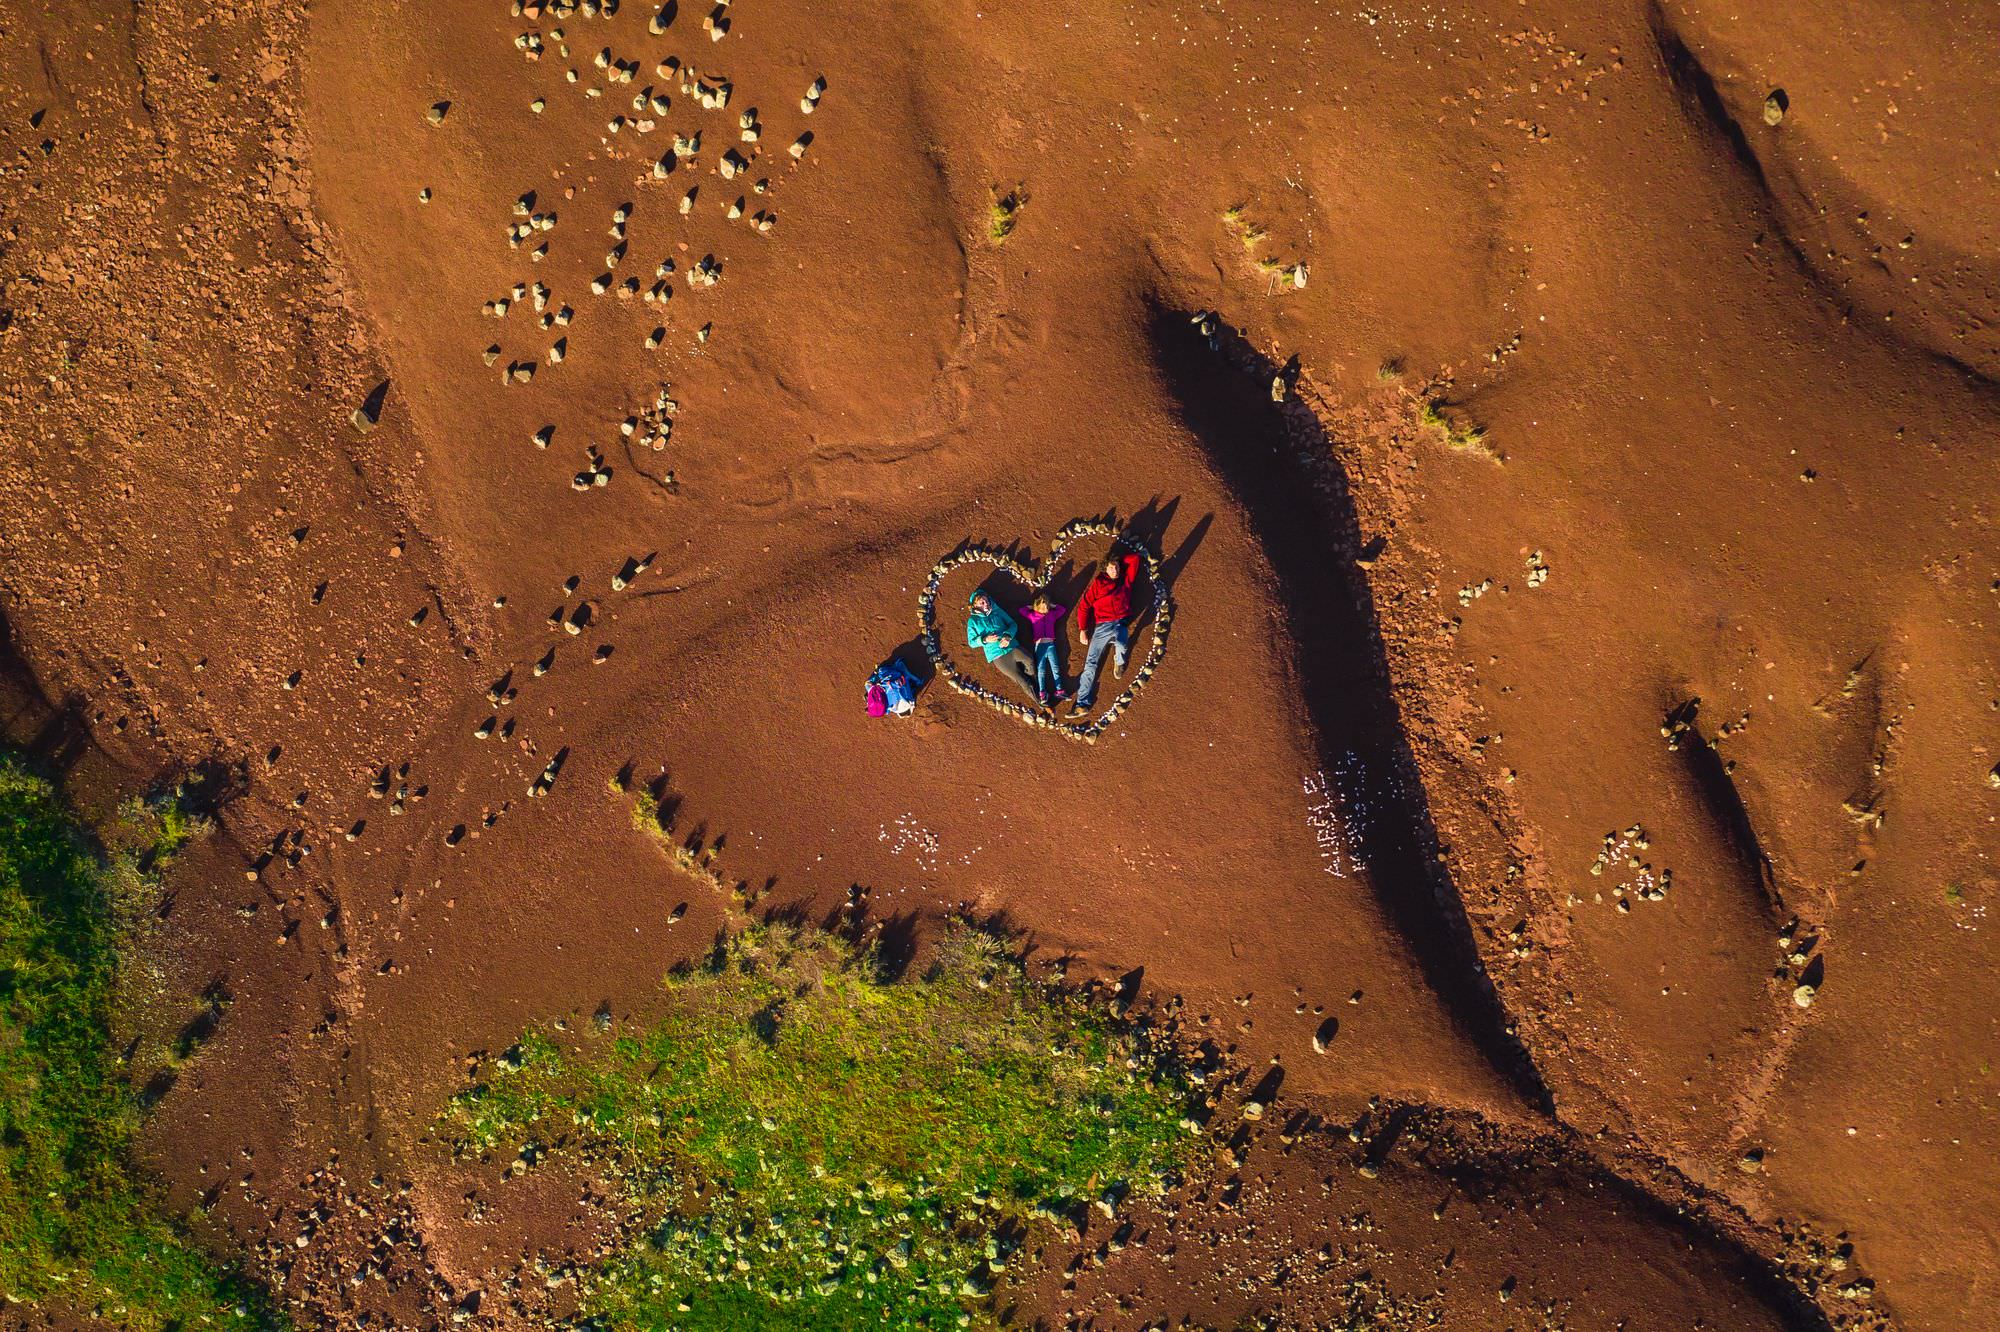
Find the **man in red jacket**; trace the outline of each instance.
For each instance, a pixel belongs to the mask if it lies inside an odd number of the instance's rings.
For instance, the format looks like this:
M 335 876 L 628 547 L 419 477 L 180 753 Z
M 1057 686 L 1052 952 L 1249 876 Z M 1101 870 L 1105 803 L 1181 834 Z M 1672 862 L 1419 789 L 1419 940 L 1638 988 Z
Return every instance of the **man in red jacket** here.
M 1108 556 L 1079 599 L 1075 619 L 1079 646 L 1087 651 L 1077 690 L 1076 707 L 1081 712 L 1093 708 L 1097 681 L 1106 649 L 1115 649 L 1115 673 L 1122 678 L 1129 666 L 1130 639 L 1127 621 L 1131 613 L 1131 597 L 1140 561 L 1137 554 L 1114 552 Z

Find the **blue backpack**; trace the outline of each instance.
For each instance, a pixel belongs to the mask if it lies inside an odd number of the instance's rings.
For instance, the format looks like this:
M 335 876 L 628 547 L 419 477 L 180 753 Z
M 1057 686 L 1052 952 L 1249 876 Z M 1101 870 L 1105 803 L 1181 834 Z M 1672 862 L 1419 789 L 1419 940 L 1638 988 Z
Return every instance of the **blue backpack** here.
M 893 658 L 876 668 L 867 680 L 866 695 L 870 715 L 879 716 L 887 714 L 904 715 L 914 710 L 915 696 L 921 684 L 900 660 Z

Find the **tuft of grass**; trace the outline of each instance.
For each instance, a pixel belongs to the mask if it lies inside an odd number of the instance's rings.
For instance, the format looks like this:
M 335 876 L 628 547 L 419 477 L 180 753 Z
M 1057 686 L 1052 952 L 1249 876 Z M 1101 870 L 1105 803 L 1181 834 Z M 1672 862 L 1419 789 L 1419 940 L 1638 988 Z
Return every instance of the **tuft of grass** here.
M 138 1101 L 114 1050 L 112 1031 L 123 966 L 120 953 L 151 906 L 160 868 L 201 826 L 174 801 L 126 803 L 102 853 L 72 823 L 51 785 L 9 758 L 0 757 L 0 1293 L 12 1300 L 60 1308 L 134 1329 L 266 1327 L 278 1322 L 258 1287 L 210 1258 L 165 1211 L 157 1190 L 132 1170 L 128 1154 L 139 1117 Z
M 1226 229 L 1237 237 L 1246 250 L 1252 250 L 1265 239 L 1268 233 L 1265 228 L 1249 221 L 1247 217 L 1247 204 L 1239 203 L 1225 210 L 1221 216 Z
M 661 803 L 646 789 L 632 791 L 632 819 L 635 829 L 650 835 L 667 850 L 674 865 L 685 875 L 709 888 L 735 907 L 741 907 L 748 902 L 748 885 L 741 881 L 732 881 L 716 867 L 716 855 L 720 848 L 720 840 L 704 848 L 698 840 L 677 840 L 663 815 Z M 613 789 L 622 793 L 627 788 L 614 781 Z
M 649 792 L 642 789 L 634 792 L 632 796 L 632 819 L 635 829 L 663 838 L 668 834 L 662 822 L 659 801 Z
M 1430 430 L 1447 446 L 1458 451 L 1479 454 L 1497 462 L 1502 460 L 1499 451 L 1486 438 L 1486 428 L 1468 420 L 1458 420 L 1446 415 L 1437 401 L 1426 399 L 1420 406 L 1418 416 L 1419 423 Z
M 1386 383 L 1394 381 L 1402 377 L 1405 372 L 1405 367 L 1402 358 L 1392 356 L 1381 363 L 1378 367 L 1376 374 L 1378 381 Z
M 1304 288 L 1307 280 L 1307 268 L 1304 262 L 1284 259 L 1271 255 L 1256 258 L 1253 253 L 1268 237 L 1267 229 L 1248 220 L 1246 212 L 1247 205 L 1239 203 L 1225 210 L 1221 216 L 1225 230 L 1237 238 L 1257 269 L 1275 282 L 1272 290 Z
M 564 1043 L 532 1030 L 449 1103 L 440 1127 L 461 1155 L 513 1159 L 517 1173 L 559 1151 L 595 1169 L 643 1216 L 623 1248 L 583 1282 L 581 1322 L 594 1329 L 949 1328 L 991 1318 L 991 1297 L 1041 1231 L 1076 1231 L 1090 1206 L 1115 1210 L 1127 1195 L 1161 1195 L 1195 1159 L 1199 1139 L 1184 1114 L 1190 1091 L 1168 1062 L 1077 996 L 1034 983 L 999 939 L 964 924 L 949 929 L 921 977 L 888 980 L 875 956 L 822 933 L 762 923 L 720 943 L 702 966 L 669 976 L 667 1015 L 639 1031 Z
M 1258 269 L 1272 279 L 1278 288 L 1303 288 L 1306 283 L 1307 270 L 1304 264 L 1267 256 L 1255 262 Z
M 989 238 L 994 245 L 1001 245 L 1011 236 L 1018 222 L 1021 211 L 1025 208 L 1029 197 L 1025 187 L 1018 186 L 1004 194 L 995 191 L 995 197 L 990 209 L 989 224 Z

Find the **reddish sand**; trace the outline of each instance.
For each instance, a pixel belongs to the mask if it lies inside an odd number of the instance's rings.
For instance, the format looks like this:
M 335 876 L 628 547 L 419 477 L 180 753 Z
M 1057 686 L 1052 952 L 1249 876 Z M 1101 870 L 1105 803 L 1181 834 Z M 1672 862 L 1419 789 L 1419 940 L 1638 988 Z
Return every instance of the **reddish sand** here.
M 480 1324 L 532 1327 L 553 1308 L 524 1256 L 589 1252 L 605 1232 L 579 1181 L 471 1182 L 421 1137 L 471 1055 L 551 1015 L 647 1011 L 663 971 L 711 938 L 723 907 L 634 826 L 613 778 L 660 783 L 676 837 L 701 839 L 763 909 L 861 913 L 899 939 L 958 909 L 1002 916 L 1071 977 L 1129 983 L 1232 1054 L 1240 1085 L 1280 1081 L 1244 1156 L 1095 1260 L 1053 1253 L 1017 1294 L 1026 1319 L 1315 1325 L 1375 1310 L 1394 1326 L 1766 1327 L 1987 1326 L 2000 1244 L 1992 927 L 1999 749 L 2000 190 L 1994 10 L 1969 4 L 1650 4 L 941 6 L 742 4 L 713 44 L 689 5 L 656 37 L 640 3 L 606 17 L 511 17 L 501 0 L 385 5 L 159 1 L 114 14 L 0 11 L 0 501 L 10 729 L 101 793 L 199 769 L 227 790 L 218 836 L 181 862 L 167 929 L 176 986 L 228 986 L 226 1018 L 147 1122 L 153 1163 L 317 1323 L 436 1324 L 477 1288 Z M 1162 669 L 1099 744 L 1071 744 L 932 684 L 912 719 L 868 718 L 860 682 L 891 651 L 918 665 L 916 597 L 933 562 L 972 541 L 1039 555 L 1065 521 L 1112 514 L 1160 551 L 1178 609 Z M 1008 689 L 958 644 L 971 569 L 939 591 L 945 646 L 965 673 Z M 678 407 L 663 450 L 619 433 L 665 386 Z M 710 111 L 654 67 L 670 54 L 732 87 Z M 394 1282 L 346 1279 L 400 1209 Z M 590 288 L 601 272 L 648 290 L 669 258 L 664 303 Z M 989 235 L 996 198 L 1026 194 L 1004 245 Z M 523 195 L 556 224 L 508 244 Z M 698 127 L 700 149 L 661 178 L 652 165 Z M 1423 405 L 1484 438 L 1455 449 Z M 386 381 L 371 430 L 349 418 Z

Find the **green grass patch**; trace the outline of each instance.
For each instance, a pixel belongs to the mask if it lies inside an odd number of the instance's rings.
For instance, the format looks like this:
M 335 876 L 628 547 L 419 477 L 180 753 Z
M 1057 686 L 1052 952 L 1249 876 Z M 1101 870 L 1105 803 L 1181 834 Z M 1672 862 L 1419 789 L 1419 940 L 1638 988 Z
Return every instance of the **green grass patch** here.
M 127 802 L 100 850 L 76 828 L 50 784 L 9 759 L 0 758 L 0 1293 L 14 1300 L 74 1310 L 134 1329 L 249 1328 L 276 1321 L 258 1287 L 214 1261 L 162 1209 L 160 1196 L 127 1163 L 140 1112 L 127 1072 L 114 1052 L 113 1029 L 125 976 L 120 951 L 150 912 L 160 867 L 202 826 L 174 802 Z
M 989 238 L 995 246 L 1002 244 L 1011 236 L 1028 201 L 1028 195 L 1024 187 L 1017 187 L 1003 194 L 997 191 L 989 212 Z
M 1485 428 L 1468 420 L 1455 419 L 1444 412 L 1440 404 L 1432 400 L 1424 400 L 1419 408 L 1418 421 L 1435 434 L 1442 443 L 1457 451 L 1480 454 L 1495 462 L 1503 461 L 1498 449 L 1487 440 Z
M 1163 1193 L 1195 1157 L 1200 1138 L 1184 1115 L 1190 1091 L 1166 1060 L 1123 1031 L 1110 1014 L 1069 993 L 1033 982 L 999 939 L 965 925 L 950 929 L 923 975 L 887 981 L 875 956 L 821 933 L 758 924 L 718 946 L 702 966 L 669 976 L 666 1016 L 641 1030 L 559 1041 L 537 1030 L 483 1069 L 480 1083 L 453 1098 L 440 1126 L 460 1156 L 513 1157 L 516 1172 L 558 1152 L 609 1179 L 646 1217 L 622 1252 L 584 1282 L 581 1323 L 620 1329 L 952 1327 L 990 1321 L 992 1292 L 1007 1280 L 1024 1248 L 1080 1223 L 1091 1206 Z

